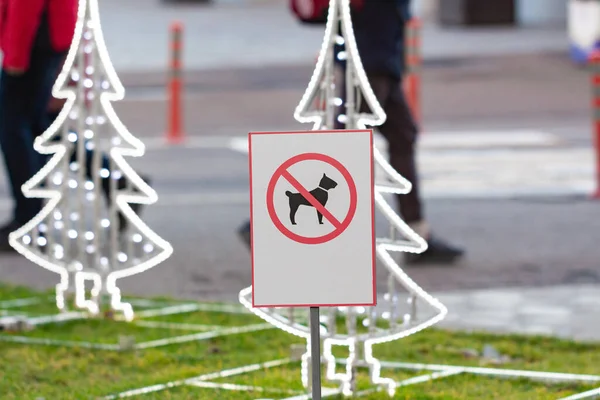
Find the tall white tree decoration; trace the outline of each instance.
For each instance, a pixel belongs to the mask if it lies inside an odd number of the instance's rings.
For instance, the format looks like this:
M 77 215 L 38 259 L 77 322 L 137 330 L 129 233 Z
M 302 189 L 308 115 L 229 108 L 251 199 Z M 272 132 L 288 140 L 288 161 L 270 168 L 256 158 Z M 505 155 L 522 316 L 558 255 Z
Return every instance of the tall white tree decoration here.
M 341 383 L 342 394 L 350 395 L 355 391 L 356 367 L 368 367 L 372 384 L 383 386 L 392 397 L 395 393 L 396 383 L 393 379 L 382 377 L 380 361 L 372 355 L 374 345 L 399 339 L 416 333 L 441 321 L 447 313 L 446 307 L 416 284 L 402 269 L 391 253 L 406 252 L 420 253 L 427 249 L 427 242 L 415 233 L 399 216 L 385 199 L 384 194 L 407 194 L 411 189 L 411 184 L 394 170 L 377 148 L 373 148 L 374 159 L 386 182 L 377 181 L 375 189 L 375 204 L 390 224 L 390 237 L 377 238 L 376 254 L 388 273 L 387 292 L 376 307 L 329 308 L 322 319 L 323 356 L 326 363 L 326 376 L 328 380 Z M 368 126 L 382 125 L 386 117 L 370 86 L 362 65 L 355 40 L 350 15 L 350 0 L 330 0 L 329 12 L 324 39 L 316 67 L 308 87 L 294 114 L 295 119 L 303 123 L 313 123 L 313 130 L 334 130 L 336 119 L 345 125 L 346 129 L 364 129 Z M 309 387 L 310 347 L 310 331 L 305 319 L 299 320 L 292 309 L 253 309 L 251 300 L 252 286 L 240 291 L 240 302 L 252 312 L 283 330 L 307 339 L 307 351 L 302 358 L 302 381 L 305 387 Z M 338 57 L 346 62 L 345 75 L 345 101 L 339 96 L 340 88 L 336 86 L 334 50 L 336 44 L 345 46 Z M 345 372 L 336 373 L 336 360 L 332 352 L 333 346 L 347 346 L 349 350 Z M 398 290 L 401 285 L 408 293 L 407 312 L 402 313 Z M 422 301 L 430 310 L 428 317 L 421 320 L 417 317 L 417 301 Z M 345 318 L 345 332 L 338 332 L 337 321 L 341 313 Z M 363 99 L 367 107 L 360 107 Z
M 74 38 L 63 68 L 53 88 L 53 96 L 67 100 L 57 119 L 35 142 L 34 147 L 41 154 L 54 154 L 47 164 L 22 187 L 26 197 L 45 199 L 46 203 L 41 212 L 21 228 L 10 234 L 10 243 L 19 252 L 33 262 L 60 275 L 60 282 L 56 287 L 56 305 L 61 310 L 67 310 L 65 295 L 72 290 L 75 294 L 75 307 L 97 315 L 100 311 L 102 295 L 109 295 L 109 309 L 122 313 L 126 321 L 134 317 L 132 306 L 122 301 L 117 280 L 146 270 L 169 258 L 173 247 L 146 226 L 129 204 L 151 204 L 157 201 L 157 193 L 123 160 L 125 156 L 141 157 L 145 151 L 143 143 L 132 135 L 118 118 L 110 103 L 124 98 L 124 89 L 113 68 L 102 35 L 97 0 L 80 0 Z M 93 284 L 89 297 L 86 291 L 86 284 L 89 280 Z M 102 164 L 102 154 L 108 154 L 108 165 Z M 107 188 L 110 195 L 103 198 Z

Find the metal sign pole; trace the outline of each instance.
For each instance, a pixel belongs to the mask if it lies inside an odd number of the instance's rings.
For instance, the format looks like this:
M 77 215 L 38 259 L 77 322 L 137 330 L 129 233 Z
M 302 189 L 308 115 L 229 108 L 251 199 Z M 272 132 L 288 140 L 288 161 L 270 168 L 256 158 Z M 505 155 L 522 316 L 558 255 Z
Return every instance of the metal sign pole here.
M 312 374 L 312 400 L 321 400 L 321 367 L 320 356 L 321 352 L 320 347 L 320 328 L 319 307 L 310 307 L 310 320 L 311 342 L 311 352 Z

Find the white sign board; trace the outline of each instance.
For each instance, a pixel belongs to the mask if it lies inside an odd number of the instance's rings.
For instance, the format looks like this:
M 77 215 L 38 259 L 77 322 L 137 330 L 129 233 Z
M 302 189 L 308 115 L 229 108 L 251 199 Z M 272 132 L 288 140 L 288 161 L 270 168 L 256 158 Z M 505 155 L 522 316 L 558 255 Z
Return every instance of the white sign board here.
M 373 140 L 372 130 L 280 132 L 253 132 L 249 134 L 251 214 L 253 307 L 266 307 L 372 306 L 376 304 L 375 265 Z

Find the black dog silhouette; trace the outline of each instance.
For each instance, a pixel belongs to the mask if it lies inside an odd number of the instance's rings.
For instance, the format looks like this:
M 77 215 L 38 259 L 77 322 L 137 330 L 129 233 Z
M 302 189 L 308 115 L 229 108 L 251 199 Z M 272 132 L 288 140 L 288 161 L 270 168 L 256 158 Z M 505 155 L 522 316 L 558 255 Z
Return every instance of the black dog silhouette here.
M 328 190 L 335 188 L 338 185 L 335 181 L 323 174 L 318 187 L 309 192 L 321 205 L 325 206 L 328 200 Z M 296 226 L 295 216 L 299 206 L 304 205 L 313 207 L 311 203 L 300 193 L 293 193 L 289 191 L 284 192 L 289 197 L 290 217 L 291 224 Z M 317 215 L 319 224 L 323 224 L 323 215 L 317 209 Z

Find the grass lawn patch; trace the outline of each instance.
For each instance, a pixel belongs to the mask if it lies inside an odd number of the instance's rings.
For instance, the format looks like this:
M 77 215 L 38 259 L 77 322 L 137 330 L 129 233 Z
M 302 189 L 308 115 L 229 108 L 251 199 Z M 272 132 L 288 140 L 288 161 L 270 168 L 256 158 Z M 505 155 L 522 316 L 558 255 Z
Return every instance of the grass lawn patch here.
M 91 399 L 147 386 L 183 380 L 228 369 L 290 357 L 292 345 L 305 345 L 303 340 L 275 329 L 264 329 L 246 333 L 236 333 L 153 348 L 115 351 L 74 347 L 25 344 L 0 341 L 0 398 L 4 400 L 66 399 Z M 536 337 L 457 333 L 431 329 L 399 341 L 375 346 L 375 354 L 381 361 L 393 361 L 548 371 L 600 375 L 600 345 L 576 343 L 564 340 Z M 129 323 L 99 318 L 47 324 L 24 333 L 0 333 L 0 339 L 16 335 L 28 337 L 99 343 L 118 343 L 124 337 L 134 338 L 139 343 L 179 336 L 215 332 L 229 328 L 261 325 L 265 322 L 249 313 L 215 312 L 207 304 L 199 310 L 180 314 L 148 317 Z M 426 400 L 513 399 L 517 400 L 556 399 L 599 387 L 600 381 L 594 384 L 574 383 L 547 384 L 524 379 L 505 379 L 467 374 L 459 374 L 424 383 L 398 388 L 396 398 Z M 209 380 L 196 386 L 188 383 L 170 389 L 138 396 L 142 399 L 279 399 L 292 396 L 283 392 L 303 393 L 300 377 L 300 362 L 295 361 L 271 368 Z M 40 298 L 44 300 L 19 307 L 3 308 L 15 314 L 39 315 L 56 313 L 51 294 L 37 292 L 21 287 L 0 286 L 0 301 L 21 298 Z M 383 368 L 382 375 L 399 381 L 431 372 Z M 478 355 L 485 346 L 491 346 L 507 359 L 501 365 L 491 365 Z M 242 388 L 257 387 L 264 391 L 226 390 L 209 386 L 224 383 Z M 359 389 L 371 389 L 366 370 L 361 370 L 358 381 Z M 137 312 L 154 309 L 157 304 L 138 299 Z M 360 398 L 366 399 L 388 399 L 387 394 L 374 392 Z M 161 307 L 181 303 L 161 298 Z M 343 359 L 346 348 L 335 348 L 335 354 Z M 323 379 L 323 386 L 332 388 L 336 385 Z M 342 373 L 344 366 L 339 364 L 338 371 Z

